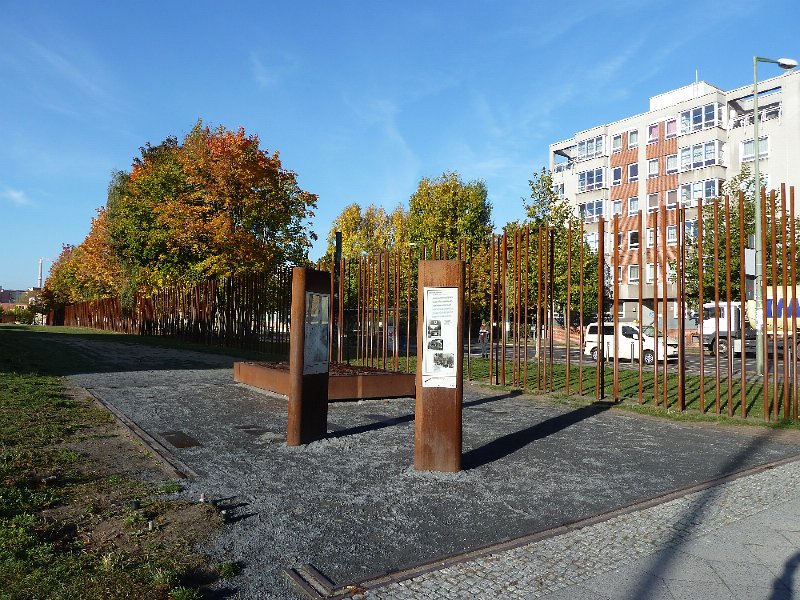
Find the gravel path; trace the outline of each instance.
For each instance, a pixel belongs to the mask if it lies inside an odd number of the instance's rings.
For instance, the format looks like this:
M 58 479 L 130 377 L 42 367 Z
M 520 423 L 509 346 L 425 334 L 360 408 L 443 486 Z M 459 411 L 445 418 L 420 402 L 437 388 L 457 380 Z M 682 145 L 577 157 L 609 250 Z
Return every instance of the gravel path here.
M 800 445 L 794 436 L 749 427 L 727 428 L 675 423 L 614 410 L 560 406 L 500 390 L 465 385 L 463 425 L 465 471 L 455 474 L 420 473 L 413 470 L 414 399 L 336 403 L 329 409 L 329 439 L 298 448 L 285 446 L 286 400 L 233 383 L 231 358 L 102 342 L 102 349 L 82 341 L 97 359 L 96 372 L 74 375 L 71 380 L 108 402 L 165 445 L 198 475 L 182 493 L 189 498 L 207 497 L 220 500 L 232 516 L 230 524 L 207 547 L 216 560 L 238 560 L 246 566 L 242 574 L 226 583 L 235 598 L 299 598 L 282 569 L 310 563 L 338 584 L 355 583 L 386 572 L 564 524 L 738 470 L 800 453 Z

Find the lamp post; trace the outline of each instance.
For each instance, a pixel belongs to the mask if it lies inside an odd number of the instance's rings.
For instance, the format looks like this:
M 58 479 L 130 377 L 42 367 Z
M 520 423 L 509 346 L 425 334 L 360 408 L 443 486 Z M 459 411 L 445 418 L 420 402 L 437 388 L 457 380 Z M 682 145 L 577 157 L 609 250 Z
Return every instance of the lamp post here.
M 796 60 L 788 58 L 771 59 L 757 56 L 753 56 L 753 70 L 754 76 L 753 83 L 754 157 L 755 213 L 755 281 L 754 290 L 757 320 L 757 335 L 756 364 L 757 374 L 761 375 L 764 371 L 764 328 L 765 318 L 763 314 L 762 297 L 763 276 L 762 269 L 762 222 L 761 199 L 761 188 L 759 168 L 759 140 L 758 87 L 757 68 L 758 62 L 773 63 L 784 69 L 789 70 L 795 68 L 798 64 Z

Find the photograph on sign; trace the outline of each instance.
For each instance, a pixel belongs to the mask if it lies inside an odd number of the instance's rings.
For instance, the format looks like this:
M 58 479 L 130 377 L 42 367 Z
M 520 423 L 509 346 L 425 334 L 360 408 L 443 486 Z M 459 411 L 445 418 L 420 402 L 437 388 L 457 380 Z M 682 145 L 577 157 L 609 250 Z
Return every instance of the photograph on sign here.
M 303 374 L 315 374 L 327 372 L 329 368 L 329 322 L 330 294 L 306 292 L 306 309 L 305 322 Z
M 458 331 L 458 288 L 445 288 L 425 287 L 423 312 L 425 321 L 424 326 L 422 382 L 423 387 L 439 387 L 456 388 L 456 366 Z

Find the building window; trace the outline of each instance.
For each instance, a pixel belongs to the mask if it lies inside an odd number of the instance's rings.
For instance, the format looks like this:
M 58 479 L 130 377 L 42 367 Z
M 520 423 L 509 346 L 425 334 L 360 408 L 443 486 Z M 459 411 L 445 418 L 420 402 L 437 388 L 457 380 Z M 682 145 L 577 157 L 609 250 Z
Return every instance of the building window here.
M 638 197 L 631 197 L 628 201 L 628 215 L 631 216 L 639 211 Z
M 693 168 L 699 168 L 716 164 L 721 164 L 723 156 L 723 144 L 719 141 L 711 141 L 680 148 L 680 168 L 682 172 Z
M 651 213 L 657 211 L 659 207 L 659 195 L 657 192 L 648 195 L 648 212 Z
M 669 225 L 666 230 L 667 243 L 673 245 L 677 244 L 677 232 L 678 228 L 677 225 Z
M 653 228 L 646 228 L 646 236 L 647 242 L 646 246 L 649 248 L 653 247 L 654 245 L 655 236 Z
M 617 234 L 617 247 L 618 249 L 622 249 L 623 245 L 623 232 L 622 234 L 621 232 Z
M 597 252 L 598 248 L 598 233 L 595 232 L 591 233 L 584 233 L 584 241 L 592 252 Z
M 665 121 L 665 138 L 668 139 L 677 136 L 677 121 L 674 117 Z
M 699 130 L 716 126 L 721 124 L 722 105 L 718 103 L 711 103 L 704 106 L 696 107 L 680 113 L 680 133 L 684 134 Z
M 630 283 L 639 282 L 639 268 L 638 264 L 632 264 L 628 266 L 628 282 Z
M 638 130 L 633 129 L 628 132 L 628 148 L 638 147 Z
M 614 167 L 612 173 L 612 186 L 617 186 L 621 184 L 622 178 L 622 167 Z
M 658 142 L 659 137 L 659 127 L 658 123 L 654 123 L 649 125 L 648 130 L 648 143 Z
M 652 263 L 646 263 L 646 283 L 650 284 L 654 282 L 655 265 Z
M 623 212 L 623 204 L 622 200 L 614 200 L 613 203 L 613 215 L 618 215 L 622 216 Z
M 622 145 L 622 134 L 617 134 L 612 137 L 612 152 L 617 152 L 621 151 Z
M 703 181 L 682 184 L 680 188 L 680 194 L 681 202 L 684 207 L 693 207 L 697 206 L 697 199 L 702 198 L 704 202 L 709 201 L 717 197 L 720 189 L 720 180 L 716 179 L 711 179 Z
M 754 145 L 754 139 L 742 141 L 741 158 L 742 161 L 753 161 L 755 152 Z M 769 153 L 769 136 L 759 136 L 759 158 L 767 157 Z
M 564 185 L 565 184 L 562 183 L 558 184 L 553 184 L 552 189 L 553 193 L 561 199 L 565 198 L 564 189 Z
M 652 159 L 648 161 L 648 178 L 658 177 L 659 171 L 659 159 Z
M 685 239 L 697 240 L 698 231 L 697 220 L 687 220 L 685 223 Z
M 639 234 L 638 230 L 628 231 L 628 245 L 629 249 L 634 249 L 639 247 Z
M 668 190 L 665 195 L 665 203 L 667 209 L 674 209 L 677 207 L 678 199 L 678 190 L 676 189 L 674 190 Z
M 638 163 L 633 163 L 628 165 L 628 182 L 633 182 L 638 181 Z
M 620 283 L 624 282 L 623 281 L 623 268 L 622 266 L 618 266 L 617 271 L 617 281 Z
M 603 179 L 604 168 L 598 168 L 591 170 L 582 172 L 578 174 L 578 192 L 584 192 L 603 188 Z
M 604 136 L 599 136 L 578 142 L 577 147 L 577 160 L 583 160 L 603 155 L 604 145 Z
M 589 202 L 579 205 L 580 215 L 583 220 L 587 223 L 596 222 L 603 214 L 603 200 L 598 200 L 600 201 Z
M 673 174 L 678 172 L 678 155 L 676 154 L 666 156 L 666 174 Z

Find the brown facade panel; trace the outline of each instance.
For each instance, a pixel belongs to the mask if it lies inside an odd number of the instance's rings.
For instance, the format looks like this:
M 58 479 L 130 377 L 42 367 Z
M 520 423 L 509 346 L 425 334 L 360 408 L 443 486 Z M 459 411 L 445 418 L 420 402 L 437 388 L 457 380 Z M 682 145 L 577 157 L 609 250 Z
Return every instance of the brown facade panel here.
M 677 173 L 663 176 L 650 178 L 647 179 L 646 189 L 648 194 L 678 189 L 679 186 Z

